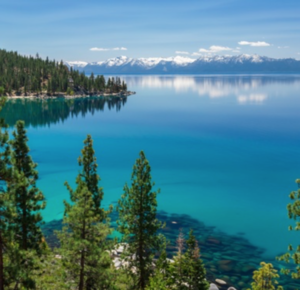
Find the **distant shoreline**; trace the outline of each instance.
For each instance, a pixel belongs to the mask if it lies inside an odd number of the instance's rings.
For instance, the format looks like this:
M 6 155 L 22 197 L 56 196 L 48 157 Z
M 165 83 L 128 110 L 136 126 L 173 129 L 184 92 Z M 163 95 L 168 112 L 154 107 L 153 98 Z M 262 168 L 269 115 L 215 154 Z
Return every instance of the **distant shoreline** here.
M 33 94 L 26 96 L 23 95 L 19 96 L 16 95 L 12 96 L 7 96 L 8 99 L 55 99 L 59 98 L 70 99 L 80 98 L 93 97 L 126 97 L 137 93 L 132 91 L 126 91 L 128 92 L 114 93 L 88 94 L 81 94 L 67 95 L 63 93 L 59 93 L 51 96 L 52 95 L 42 94 Z

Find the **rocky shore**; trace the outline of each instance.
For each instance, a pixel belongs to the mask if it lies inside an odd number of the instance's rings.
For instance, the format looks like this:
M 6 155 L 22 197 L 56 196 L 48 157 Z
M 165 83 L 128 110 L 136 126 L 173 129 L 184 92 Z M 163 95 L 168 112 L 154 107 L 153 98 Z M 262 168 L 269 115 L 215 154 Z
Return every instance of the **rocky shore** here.
M 92 97 L 90 96 L 97 97 L 111 97 L 109 96 L 116 97 L 126 97 L 131 95 L 136 94 L 136 92 L 130 91 L 122 91 L 118 93 L 97 92 L 93 93 L 76 93 L 72 95 L 67 95 L 64 93 L 58 93 L 51 95 L 45 93 L 39 94 L 27 94 L 7 96 L 8 99 L 48 99 L 59 98 L 72 99 L 79 98 Z

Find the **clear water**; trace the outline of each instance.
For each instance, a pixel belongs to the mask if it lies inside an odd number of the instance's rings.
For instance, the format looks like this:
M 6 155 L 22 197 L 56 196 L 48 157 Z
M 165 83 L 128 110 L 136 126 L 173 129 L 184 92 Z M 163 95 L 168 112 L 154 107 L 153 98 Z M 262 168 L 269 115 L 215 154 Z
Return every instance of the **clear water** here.
M 286 208 L 289 192 L 296 189 L 295 179 L 300 177 L 300 76 L 125 76 L 128 87 L 138 93 L 123 100 L 86 99 L 68 100 L 46 100 L 42 101 L 22 100 L 9 101 L 2 113 L 11 125 L 19 118 L 25 119 L 28 127 L 29 144 L 33 158 L 39 165 L 40 178 L 37 184 L 47 197 L 47 207 L 43 214 L 46 221 L 62 218 L 63 200 L 68 198 L 68 193 L 63 184 L 66 180 L 73 185 L 78 171 L 77 159 L 87 133 L 92 135 L 98 160 L 101 183 L 104 189 L 104 204 L 107 205 L 119 199 L 125 182 L 130 182 L 131 168 L 140 150 L 144 150 L 152 168 L 152 177 L 161 192 L 158 198 L 159 208 L 170 213 L 184 213 L 230 234 L 243 233 L 253 244 L 267 249 L 267 255 L 274 256 L 286 250 L 289 243 L 297 241 L 297 234 L 288 233 L 287 227 L 290 223 L 287 216 Z

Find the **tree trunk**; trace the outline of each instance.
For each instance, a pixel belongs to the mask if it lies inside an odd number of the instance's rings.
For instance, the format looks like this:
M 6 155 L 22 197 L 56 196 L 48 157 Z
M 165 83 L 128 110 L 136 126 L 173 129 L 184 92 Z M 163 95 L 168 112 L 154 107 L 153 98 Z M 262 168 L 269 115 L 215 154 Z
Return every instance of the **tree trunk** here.
M 3 243 L 2 234 L 0 230 L 0 290 L 4 290 L 4 274 L 3 257 L 3 247 L 4 249 Z
M 81 253 L 80 265 L 80 269 L 79 286 L 78 290 L 83 290 L 84 288 L 84 275 L 85 261 L 84 248 Z M 85 220 L 83 221 L 82 236 L 83 241 L 85 238 L 85 229 L 86 225 L 85 224 Z
M 139 236 L 140 234 L 139 241 L 139 256 L 140 274 L 140 279 L 139 283 L 140 285 L 140 289 L 145 289 L 146 285 L 145 284 L 145 270 L 143 258 L 144 243 L 143 236 L 143 212 L 143 186 L 141 186 L 140 191 L 140 207 L 139 211 L 140 216 L 139 221 L 139 232 L 140 230 Z
M 83 290 L 84 288 L 83 289 L 84 285 L 84 252 L 81 253 L 80 267 L 81 265 L 80 271 L 80 275 L 79 286 L 78 290 Z
M 23 250 L 27 250 L 27 221 L 26 204 L 26 196 L 25 198 L 26 193 L 26 189 L 24 188 L 22 195 L 23 195 L 23 201 L 21 207 L 22 205 L 22 246 Z

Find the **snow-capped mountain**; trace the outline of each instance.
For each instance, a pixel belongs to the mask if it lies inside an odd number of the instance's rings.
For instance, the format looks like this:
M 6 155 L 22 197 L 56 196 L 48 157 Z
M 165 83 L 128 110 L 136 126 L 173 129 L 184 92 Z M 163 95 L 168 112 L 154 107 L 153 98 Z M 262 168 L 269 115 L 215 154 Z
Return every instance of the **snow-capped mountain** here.
M 88 63 L 89 62 L 79 61 L 69 61 L 71 62 L 66 62 L 66 64 L 70 67 L 76 68 L 77 69 L 85 67 Z
M 300 73 L 300 61 L 291 58 L 285 59 L 277 59 L 256 55 L 244 55 L 230 56 L 202 56 L 197 59 L 179 56 L 166 58 L 138 58 L 136 59 L 123 56 L 109 59 L 105 61 L 95 62 L 89 63 L 81 61 L 65 62 L 68 66 L 81 71 L 85 71 L 85 73 L 106 74 L 186 74 L 209 73 Z

